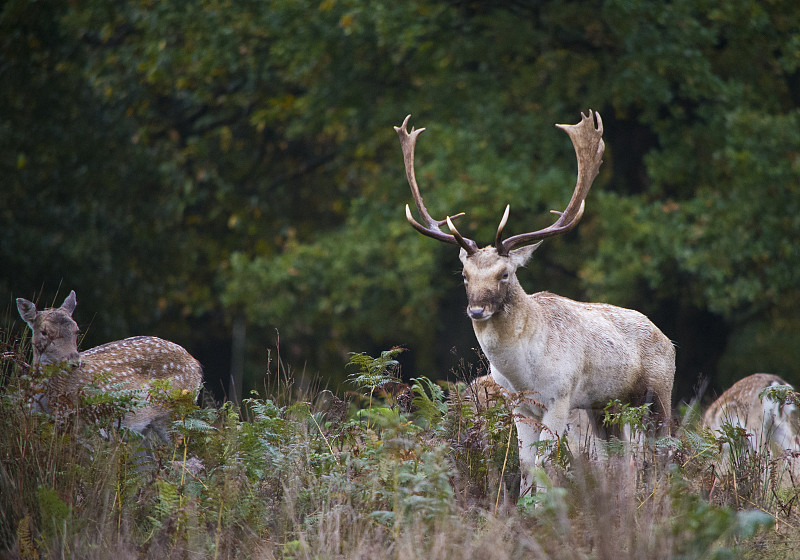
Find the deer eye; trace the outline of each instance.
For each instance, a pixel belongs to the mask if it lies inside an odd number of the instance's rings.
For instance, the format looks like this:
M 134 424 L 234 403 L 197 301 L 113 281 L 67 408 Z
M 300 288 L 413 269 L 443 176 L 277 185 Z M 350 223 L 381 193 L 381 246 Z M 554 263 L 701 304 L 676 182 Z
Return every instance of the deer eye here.
M 462 278 L 465 284 L 466 283 L 468 282 L 466 274 L 462 272 Z
M 503 273 L 500 280 L 502 282 L 507 282 L 509 279 L 509 274 L 507 271 Z

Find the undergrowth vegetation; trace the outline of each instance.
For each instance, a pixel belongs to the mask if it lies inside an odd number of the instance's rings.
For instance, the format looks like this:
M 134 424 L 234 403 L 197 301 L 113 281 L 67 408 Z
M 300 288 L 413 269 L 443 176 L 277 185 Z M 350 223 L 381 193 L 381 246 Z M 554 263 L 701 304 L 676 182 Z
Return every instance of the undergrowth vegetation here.
M 519 477 L 513 417 L 504 400 L 477 400 L 467 379 L 479 374 L 466 367 L 452 373 L 457 382 L 437 384 L 424 377 L 402 383 L 395 358 L 401 349 L 388 350 L 376 358 L 354 353 L 348 368 L 351 391 L 338 396 L 327 390 L 300 392 L 282 362 L 267 374 L 267 394 L 246 399 L 240 408 L 229 403 L 197 405 L 161 386 L 148 397 L 176 409 L 169 440 L 150 439 L 115 428 L 132 403 L 110 394 L 101 399 L 88 387 L 75 413 L 57 418 L 33 411 L 29 404 L 36 386 L 29 366 L 27 340 L 16 341 L 5 331 L 0 369 L 0 558 L 207 558 L 322 559 L 335 558 L 442 559 L 455 557 L 493 559 L 530 558 L 793 558 L 800 544 L 797 486 L 791 477 L 781 477 L 792 459 L 743 447 L 735 430 L 713 435 L 697 426 L 697 412 L 689 408 L 671 438 L 647 438 L 641 446 L 623 442 L 595 447 L 565 439 L 549 443 L 550 466 L 536 475 L 547 491 L 536 496 L 518 496 Z M 641 421 L 640 411 L 617 407 L 608 415 L 624 414 L 625 422 Z M 720 471 L 721 449 L 731 449 L 731 469 Z

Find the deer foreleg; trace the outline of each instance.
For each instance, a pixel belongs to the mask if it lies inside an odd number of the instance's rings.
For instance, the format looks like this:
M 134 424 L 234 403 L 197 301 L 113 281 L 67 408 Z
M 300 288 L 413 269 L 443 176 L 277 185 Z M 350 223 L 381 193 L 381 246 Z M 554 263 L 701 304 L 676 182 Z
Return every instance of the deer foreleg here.
M 540 490 L 535 483 L 533 472 L 535 468 L 541 468 L 545 460 L 549 454 L 548 450 L 536 445 L 541 439 L 556 440 L 566 433 L 568 423 L 569 405 L 566 401 L 562 403 L 556 402 L 546 411 L 540 421 L 528 416 L 521 416 L 519 410 L 514 412 L 517 417 L 516 424 L 519 447 L 519 458 L 521 474 L 520 491 L 520 497 L 530 492 L 534 493 Z
M 519 461 L 521 474 L 520 487 L 520 497 L 537 491 L 533 474 L 533 468 L 541 466 L 541 461 L 535 445 L 539 440 L 541 429 L 541 424 L 533 418 L 522 416 L 519 410 L 515 410 L 517 435 L 519 450 Z

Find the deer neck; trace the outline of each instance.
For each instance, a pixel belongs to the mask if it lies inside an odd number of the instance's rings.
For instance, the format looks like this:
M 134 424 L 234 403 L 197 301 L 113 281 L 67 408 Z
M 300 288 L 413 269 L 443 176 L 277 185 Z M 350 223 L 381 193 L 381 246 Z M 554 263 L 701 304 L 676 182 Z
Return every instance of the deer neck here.
M 523 340 L 527 340 L 536 335 L 539 330 L 539 310 L 534 301 L 517 283 L 511 290 L 505 304 L 487 320 L 481 321 L 473 321 L 473 328 L 482 350 L 493 364 L 500 361 L 500 356 L 509 356 L 509 349 L 520 348 L 524 346 L 519 344 Z

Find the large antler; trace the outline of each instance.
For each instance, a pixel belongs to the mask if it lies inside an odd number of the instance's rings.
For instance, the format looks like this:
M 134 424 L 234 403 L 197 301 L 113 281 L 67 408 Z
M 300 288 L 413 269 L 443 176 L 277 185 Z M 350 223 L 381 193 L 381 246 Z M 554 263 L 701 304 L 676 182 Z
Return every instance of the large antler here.
M 469 255 L 477 252 L 477 245 L 473 240 L 464 238 L 460 235 L 452 224 L 452 220 L 463 215 L 463 212 L 449 217 L 444 220 L 436 220 L 431 217 L 425 206 L 415 177 L 414 162 L 414 153 L 417 136 L 425 130 L 424 128 L 418 129 L 412 128 L 410 134 L 406 128 L 411 115 L 408 115 L 400 127 L 394 127 L 400 139 L 403 153 L 407 177 L 417 209 L 425 225 L 421 224 L 415 220 L 411 213 L 409 205 L 406 205 L 406 216 L 409 222 L 416 230 L 425 235 L 444 242 L 460 245 Z M 442 232 L 440 228 L 447 223 L 453 232 L 453 236 Z
M 582 121 L 574 125 L 556 125 L 570 136 L 576 153 L 578 165 L 578 174 L 576 186 L 572 197 L 566 209 L 562 212 L 552 211 L 560 216 L 556 222 L 549 227 L 536 231 L 513 236 L 503 241 L 502 232 L 509 214 L 508 206 L 496 234 L 495 246 L 499 254 L 506 255 L 515 247 L 531 243 L 567 232 L 576 226 L 583 214 L 586 197 L 593 182 L 599 171 L 604 151 L 604 143 L 602 139 L 603 129 L 602 119 L 599 113 L 593 113 L 590 109 L 588 117 L 582 113 Z M 598 124 L 595 128 L 595 115 Z

